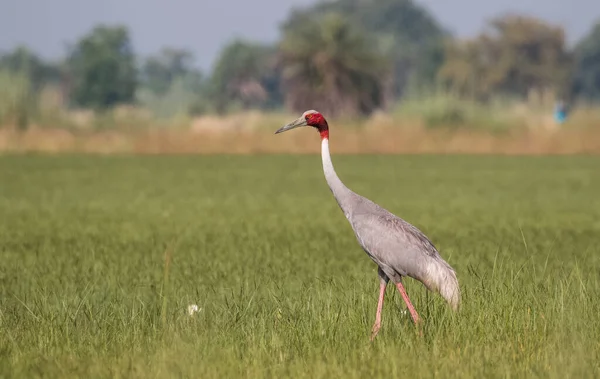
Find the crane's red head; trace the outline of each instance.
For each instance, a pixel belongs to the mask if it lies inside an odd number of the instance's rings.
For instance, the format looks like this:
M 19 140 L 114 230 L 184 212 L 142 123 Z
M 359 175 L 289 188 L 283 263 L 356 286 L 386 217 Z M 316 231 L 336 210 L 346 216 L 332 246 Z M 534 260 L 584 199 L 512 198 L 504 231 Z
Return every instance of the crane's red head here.
M 303 113 L 301 117 L 286 125 L 276 131 L 275 134 L 290 130 L 298 127 L 305 126 L 311 126 L 317 129 L 320 134 L 322 139 L 328 139 L 329 135 L 328 124 L 322 114 L 314 110 L 310 110 Z

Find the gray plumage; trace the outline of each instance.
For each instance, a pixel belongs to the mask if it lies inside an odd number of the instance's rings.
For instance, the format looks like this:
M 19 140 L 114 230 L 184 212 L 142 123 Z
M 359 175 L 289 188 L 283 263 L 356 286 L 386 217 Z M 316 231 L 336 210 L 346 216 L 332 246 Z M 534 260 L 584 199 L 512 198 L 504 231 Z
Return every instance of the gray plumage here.
M 385 281 L 391 280 L 395 283 L 401 282 L 403 276 L 408 276 L 421 282 L 430 290 L 438 293 L 456 310 L 460 303 L 460 292 L 457 278 L 454 270 L 441 256 L 433 244 L 419 229 L 370 200 L 352 191 L 343 184 L 337 175 L 332 164 L 329 152 L 328 140 L 324 139 L 322 143 L 322 153 L 323 167 L 326 180 L 335 198 L 350 224 L 360 245 L 363 249 L 380 268 L 379 275 Z
M 442 258 L 433 244 L 419 229 L 368 199 L 355 193 L 345 186 L 335 172 L 329 152 L 329 130 L 327 122 L 319 112 L 312 110 L 304 112 L 301 117 L 277 130 L 275 134 L 303 126 L 313 126 L 319 131 L 322 141 L 322 159 L 323 169 L 327 183 L 333 195 L 349 222 L 361 247 L 378 266 L 378 274 L 380 278 L 380 294 L 371 340 L 375 337 L 380 329 L 381 315 L 387 283 L 392 280 L 401 294 L 415 323 L 419 323 L 420 319 L 409 298 L 402 283 L 402 278 L 407 276 L 422 282 L 426 288 L 441 295 L 453 309 L 457 310 L 460 304 L 460 293 L 459 284 L 454 269 Z

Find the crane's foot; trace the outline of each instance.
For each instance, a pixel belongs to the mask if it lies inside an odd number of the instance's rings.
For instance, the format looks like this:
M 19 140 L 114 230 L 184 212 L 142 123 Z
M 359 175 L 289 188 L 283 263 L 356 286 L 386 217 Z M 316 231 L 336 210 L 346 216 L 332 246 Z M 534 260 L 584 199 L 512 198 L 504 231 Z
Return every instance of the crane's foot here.
M 376 322 L 373 326 L 372 330 L 372 334 L 371 335 L 370 340 L 373 341 L 377 335 L 380 329 L 380 323 Z

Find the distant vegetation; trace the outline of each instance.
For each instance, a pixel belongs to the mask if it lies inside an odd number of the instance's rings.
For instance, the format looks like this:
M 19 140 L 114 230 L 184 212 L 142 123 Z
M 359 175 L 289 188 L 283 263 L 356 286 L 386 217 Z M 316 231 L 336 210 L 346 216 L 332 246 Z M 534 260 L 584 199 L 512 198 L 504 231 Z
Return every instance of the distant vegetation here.
M 362 120 L 379 112 L 418 119 L 420 124 L 429 127 L 463 127 L 473 125 L 486 129 L 499 130 L 523 125 L 514 116 L 537 119 L 540 113 L 550 117 L 555 101 L 564 100 L 571 111 L 593 116 L 588 107 L 600 101 L 600 22 L 572 48 L 567 47 L 564 29 L 529 16 L 506 14 L 493 18 L 479 36 L 466 40 L 456 39 L 424 8 L 409 0 L 339 0 L 318 3 L 302 9 L 293 9 L 281 27 L 281 38 L 272 45 L 253 41 L 235 40 L 224 46 L 211 72 L 200 72 L 190 51 L 166 46 L 153 56 L 143 57 L 136 53 L 127 28 L 121 25 L 98 25 L 70 46 L 63 60 L 48 63 L 23 46 L 0 56 L 0 125 L 18 130 L 36 127 L 105 129 L 110 128 L 135 129 L 153 126 L 176 128 L 179 124 L 189 129 L 194 117 L 231 114 L 251 110 L 297 113 L 309 108 L 317 108 L 330 117 Z M 598 123 L 595 118 L 587 124 Z

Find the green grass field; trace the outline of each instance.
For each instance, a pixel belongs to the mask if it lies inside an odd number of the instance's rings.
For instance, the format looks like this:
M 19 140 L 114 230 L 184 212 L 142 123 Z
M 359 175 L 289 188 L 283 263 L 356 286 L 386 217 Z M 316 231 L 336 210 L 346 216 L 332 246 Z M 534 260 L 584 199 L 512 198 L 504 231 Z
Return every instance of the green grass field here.
M 382 329 L 374 343 L 369 342 L 379 287 L 375 266 L 361 249 L 325 183 L 319 156 L 158 157 L 6 156 L 0 158 L 0 377 L 100 377 L 133 378 L 211 377 L 484 378 L 588 378 L 600 375 L 600 158 L 584 157 L 519 158 L 515 157 L 334 156 L 334 165 L 345 184 L 423 229 L 457 271 L 463 292 L 461 312 L 453 314 L 441 299 L 410 278 L 404 283 L 424 322 L 424 336 L 420 339 L 394 286 L 388 287 Z M 198 304 L 200 311 L 191 316 L 186 312 L 189 304 Z

